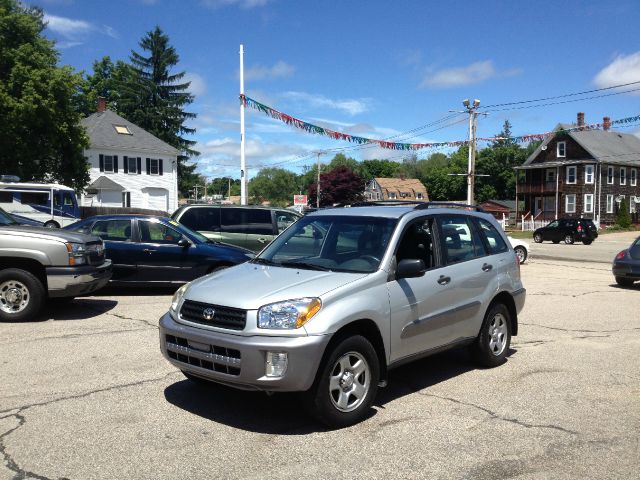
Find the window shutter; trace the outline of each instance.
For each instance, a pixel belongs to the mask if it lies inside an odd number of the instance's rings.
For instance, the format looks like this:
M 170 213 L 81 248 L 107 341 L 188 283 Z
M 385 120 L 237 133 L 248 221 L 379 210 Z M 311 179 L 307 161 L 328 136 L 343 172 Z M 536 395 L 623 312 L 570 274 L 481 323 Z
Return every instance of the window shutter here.
M 128 158 L 127 156 L 123 156 L 123 169 L 125 174 L 128 173 Z
M 114 169 L 114 173 L 118 173 L 118 156 L 114 155 L 113 158 Z
M 163 175 L 163 159 L 159 159 L 158 162 L 159 175 Z
M 137 174 L 141 174 L 141 157 L 137 157 Z
M 100 172 L 104 172 L 104 156 L 103 154 L 99 154 L 99 168 Z
M 149 176 L 150 173 L 150 158 L 146 158 L 146 171 Z

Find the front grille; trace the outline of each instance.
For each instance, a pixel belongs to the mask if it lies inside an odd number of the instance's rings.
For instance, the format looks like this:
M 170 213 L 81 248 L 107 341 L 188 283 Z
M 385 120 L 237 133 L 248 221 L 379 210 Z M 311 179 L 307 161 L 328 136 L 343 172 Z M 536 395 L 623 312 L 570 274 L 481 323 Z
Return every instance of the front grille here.
M 104 263 L 105 260 L 104 247 L 102 240 L 97 242 L 88 242 L 86 245 L 86 254 L 88 258 L 88 263 L 91 265 L 100 265 Z
M 188 300 L 185 300 L 180 311 L 180 317 L 185 320 L 200 324 L 235 330 L 243 330 L 246 323 L 246 310 L 232 308 L 226 307 Z M 213 310 L 213 317 L 209 319 L 205 317 L 210 311 L 205 313 L 206 310 Z
M 201 349 L 202 345 L 198 343 L 199 349 L 191 348 L 187 339 L 170 335 L 165 336 L 168 357 L 172 359 L 183 363 L 195 366 L 212 371 L 236 376 L 240 375 L 241 354 L 239 350 L 212 345 L 206 345 L 206 350 Z

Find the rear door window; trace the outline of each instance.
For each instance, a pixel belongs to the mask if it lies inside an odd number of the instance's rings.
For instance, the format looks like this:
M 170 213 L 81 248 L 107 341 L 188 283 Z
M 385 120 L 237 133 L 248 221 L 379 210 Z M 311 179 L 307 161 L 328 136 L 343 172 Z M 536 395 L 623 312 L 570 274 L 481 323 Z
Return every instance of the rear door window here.
M 193 230 L 200 231 L 220 231 L 220 208 L 189 208 L 180 218 L 180 222 Z
M 245 231 L 247 234 L 260 235 L 273 235 L 274 231 L 272 219 L 270 210 L 262 209 L 244 209 L 243 214 L 245 227 Z
M 91 229 L 91 234 L 99 237 L 106 241 L 131 241 L 132 237 L 131 220 L 117 219 L 119 220 L 102 220 L 95 222 Z
M 483 219 L 474 219 L 478 227 L 481 237 L 484 241 L 489 254 L 494 254 L 506 252 L 508 248 L 501 235 L 490 222 Z
M 447 264 L 462 262 L 486 255 L 486 250 L 476 230 L 469 223 L 467 217 L 459 215 L 440 215 L 438 219 L 441 235 L 441 241 Z

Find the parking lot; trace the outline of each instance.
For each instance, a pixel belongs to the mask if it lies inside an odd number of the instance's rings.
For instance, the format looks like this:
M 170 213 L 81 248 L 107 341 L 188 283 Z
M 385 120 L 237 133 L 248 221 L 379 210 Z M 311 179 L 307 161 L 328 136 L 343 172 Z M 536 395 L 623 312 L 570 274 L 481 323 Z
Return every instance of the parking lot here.
M 64 306 L 51 307 L 41 322 L 0 324 L 0 458 L 0 479 L 25 478 L 53 479 L 134 478 L 520 478 L 636 478 L 640 462 L 640 374 L 637 369 L 640 350 L 640 284 L 626 290 L 615 285 L 608 261 L 630 242 L 602 236 L 590 247 L 531 243 L 531 258 L 521 269 L 528 297 L 507 364 L 492 370 L 477 369 L 464 350 L 437 355 L 392 371 L 387 389 L 381 390 L 369 420 L 344 430 L 326 431 L 300 409 L 298 396 L 240 392 L 222 387 L 202 388 L 190 382 L 164 360 L 159 352 L 157 320 L 168 308 L 172 291 L 107 290 Z M 585 248 L 594 261 L 558 260 Z

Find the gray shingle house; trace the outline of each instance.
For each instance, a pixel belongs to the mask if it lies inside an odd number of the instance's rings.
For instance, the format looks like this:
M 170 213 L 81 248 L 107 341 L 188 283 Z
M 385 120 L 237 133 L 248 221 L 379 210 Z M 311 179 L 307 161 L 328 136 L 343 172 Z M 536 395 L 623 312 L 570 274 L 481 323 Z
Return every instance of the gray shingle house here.
M 91 183 L 81 197 L 80 204 L 86 206 L 136 207 L 173 212 L 178 206 L 177 183 L 177 150 L 166 143 L 106 108 L 104 100 L 99 99 L 97 111 L 82 121 L 90 139 L 90 148 L 84 152 L 90 166 Z
M 633 219 L 637 224 L 640 207 L 640 187 L 638 178 L 640 174 L 640 138 L 634 135 L 610 130 L 611 124 L 609 117 L 603 119 L 603 130 L 585 128 L 584 113 L 578 113 L 577 125 L 558 125 L 555 130 L 560 133 L 547 138 L 527 159 L 520 167 L 516 167 L 518 178 L 516 189 L 516 199 L 524 202 L 524 210 L 521 214 L 530 213 L 536 220 L 549 220 L 561 217 L 591 218 L 598 223 L 611 224 L 615 222 L 616 213 L 624 199 Z M 586 129 L 569 132 L 560 131 L 578 127 Z

